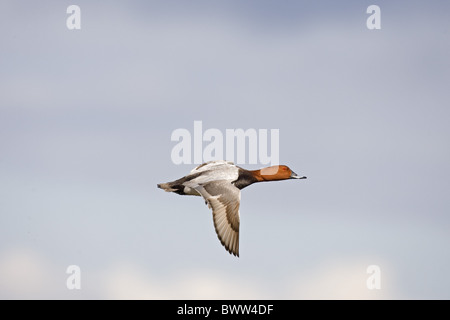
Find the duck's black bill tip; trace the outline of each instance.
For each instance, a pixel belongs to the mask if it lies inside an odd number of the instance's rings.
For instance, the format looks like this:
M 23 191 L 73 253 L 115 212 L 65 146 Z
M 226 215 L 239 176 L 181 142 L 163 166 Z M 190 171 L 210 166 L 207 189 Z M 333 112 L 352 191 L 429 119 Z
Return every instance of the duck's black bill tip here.
M 300 176 L 302 177 L 295 175 L 293 175 L 289 178 L 294 179 L 307 179 L 307 177 L 305 176 Z

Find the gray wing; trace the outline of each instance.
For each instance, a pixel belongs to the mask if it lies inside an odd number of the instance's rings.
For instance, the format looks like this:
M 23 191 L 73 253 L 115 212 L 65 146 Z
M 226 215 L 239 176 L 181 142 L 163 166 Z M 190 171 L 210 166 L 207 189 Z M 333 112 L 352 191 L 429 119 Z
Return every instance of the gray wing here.
M 194 173 L 204 171 L 213 169 L 217 169 L 217 167 L 222 166 L 228 167 L 229 166 L 235 166 L 233 162 L 229 161 L 221 160 L 215 160 L 213 161 L 209 161 L 202 164 L 194 168 L 190 173 Z
M 199 186 L 195 188 L 204 198 L 213 212 L 213 219 L 214 225 L 218 238 L 229 253 L 239 256 L 239 234 L 240 216 L 239 212 L 240 200 L 240 190 L 233 185 L 227 180 L 218 180 Z

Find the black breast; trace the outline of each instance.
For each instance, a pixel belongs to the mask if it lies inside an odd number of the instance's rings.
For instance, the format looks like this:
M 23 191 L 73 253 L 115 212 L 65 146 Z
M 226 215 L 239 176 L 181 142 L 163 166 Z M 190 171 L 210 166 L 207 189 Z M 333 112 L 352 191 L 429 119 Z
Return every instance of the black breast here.
M 250 171 L 242 169 L 239 169 L 239 172 L 238 179 L 232 182 L 237 188 L 242 189 L 258 181 L 252 174 Z

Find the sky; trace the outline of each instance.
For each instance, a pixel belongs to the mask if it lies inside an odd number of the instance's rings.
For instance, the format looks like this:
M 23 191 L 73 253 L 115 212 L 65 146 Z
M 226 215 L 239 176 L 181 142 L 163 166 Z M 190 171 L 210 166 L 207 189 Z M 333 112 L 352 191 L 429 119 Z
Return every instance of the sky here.
M 0 299 L 450 299 L 450 236 L 450 173 L 449 124 L 450 40 L 449 2 L 445 1 L 187 1 L 111 1 L 104 3 L 85 1 L 6 1 L 0 2 L 0 236 Z M 194 121 L 202 121 L 203 130 L 251 129 L 279 130 L 279 161 L 309 179 L 257 184 L 242 190 L 239 259 L 227 253 L 216 238 L 211 213 L 200 198 L 165 193 L 155 185 L 185 176 L 196 164 L 175 164 L 170 154 L 176 144 L 170 137 L 179 128 L 194 132 Z M 381 30 L 369 30 L 366 25 L 368 5 L 377 4 L 381 10 Z M 67 6 L 74 4 L 81 8 L 81 30 L 67 29 Z M 68 290 L 66 269 L 72 265 L 79 266 L 81 289 Z M 380 289 L 368 289 L 368 266 L 379 266 Z M 258 169 L 264 164 L 242 164 L 245 169 Z

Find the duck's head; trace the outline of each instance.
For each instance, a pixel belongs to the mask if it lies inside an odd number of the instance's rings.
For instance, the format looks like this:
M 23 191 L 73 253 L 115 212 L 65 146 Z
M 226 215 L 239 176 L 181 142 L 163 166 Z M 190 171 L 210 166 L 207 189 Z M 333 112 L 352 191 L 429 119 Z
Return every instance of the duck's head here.
M 262 181 L 274 181 L 278 180 L 295 179 L 305 179 L 308 177 L 304 176 L 299 176 L 287 166 L 285 165 L 275 165 L 277 166 L 272 166 L 264 168 L 258 171 L 262 179 Z

